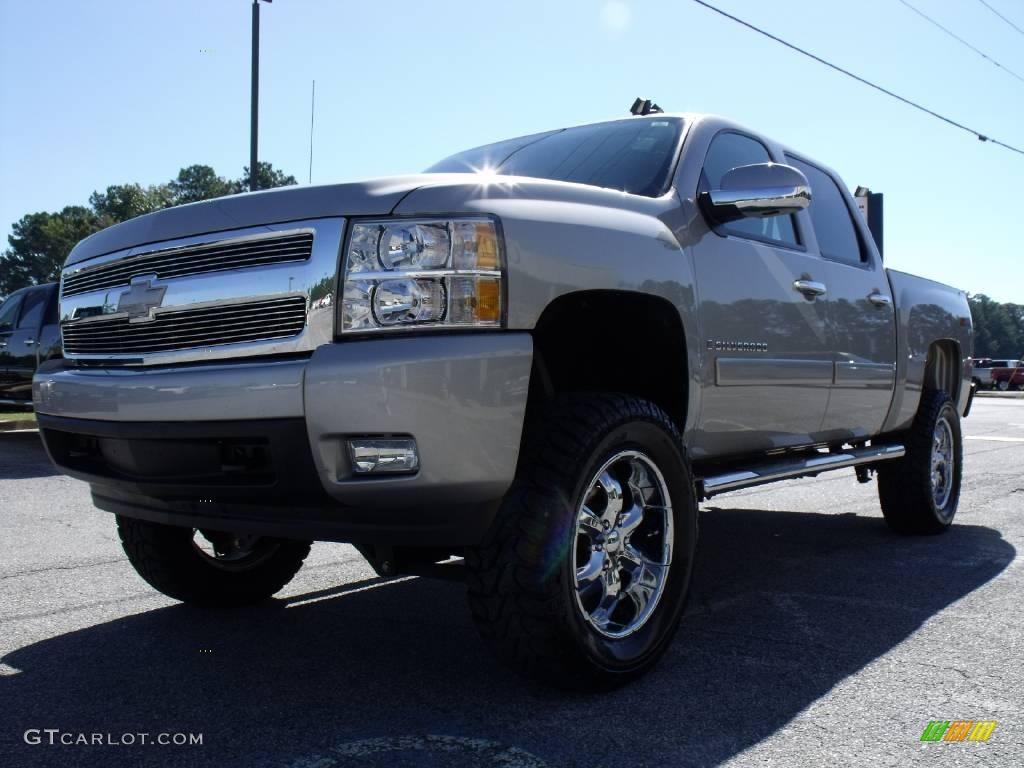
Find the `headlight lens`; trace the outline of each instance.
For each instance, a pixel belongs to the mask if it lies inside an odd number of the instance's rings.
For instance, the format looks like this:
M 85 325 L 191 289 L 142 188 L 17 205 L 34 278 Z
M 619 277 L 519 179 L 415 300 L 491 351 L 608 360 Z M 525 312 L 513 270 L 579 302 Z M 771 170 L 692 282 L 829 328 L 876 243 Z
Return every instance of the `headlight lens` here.
M 485 219 L 402 220 L 355 222 L 349 234 L 345 256 L 342 299 L 339 307 L 341 332 L 354 332 L 414 327 L 499 327 L 502 321 L 503 255 L 494 221 Z

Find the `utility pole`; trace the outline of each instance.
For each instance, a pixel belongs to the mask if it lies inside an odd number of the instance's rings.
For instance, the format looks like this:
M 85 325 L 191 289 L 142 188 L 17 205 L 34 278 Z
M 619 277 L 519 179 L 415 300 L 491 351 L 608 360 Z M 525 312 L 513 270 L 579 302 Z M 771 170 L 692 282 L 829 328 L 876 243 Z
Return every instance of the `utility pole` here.
M 252 7 L 252 47 L 251 82 L 251 115 L 249 181 L 249 191 L 255 191 L 258 187 L 258 101 L 259 79 L 259 0 L 253 0 Z M 272 2 L 272 0 L 263 0 L 267 2 Z

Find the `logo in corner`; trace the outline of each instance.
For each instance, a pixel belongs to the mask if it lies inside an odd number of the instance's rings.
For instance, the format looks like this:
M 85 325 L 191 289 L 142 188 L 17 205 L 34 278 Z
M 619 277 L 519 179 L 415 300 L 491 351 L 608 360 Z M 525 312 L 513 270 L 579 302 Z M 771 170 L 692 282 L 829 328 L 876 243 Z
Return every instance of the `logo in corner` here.
M 117 311 L 127 314 L 130 323 L 147 322 L 154 319 L 154 310 L 161 306 L 167 286 L 153 286 L 157 275 L 134 276 L 130 281 L 130 288 L 119 296 Z
M 930 721 L 922 734 L 920 740 L 933 742 L 988 741 L 991 734 L 997 724 L 997 721 Z

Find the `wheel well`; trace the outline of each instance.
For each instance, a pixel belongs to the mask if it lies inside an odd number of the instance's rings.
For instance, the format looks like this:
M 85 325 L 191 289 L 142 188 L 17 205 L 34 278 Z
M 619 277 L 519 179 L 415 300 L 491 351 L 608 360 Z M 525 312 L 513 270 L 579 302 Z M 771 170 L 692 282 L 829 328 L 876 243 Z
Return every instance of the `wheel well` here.
M 945 390 L 956 403 L 958 399 L 960 383 L 960 358 L 959 345 L 954 341 L 948 340 L 934 342 L 930 345 L 925 370 L 923 385 L 924 389 Z
M 676 308 L 666 299 L 642 293 L 603 290 L 572 293 L 558 298 L 545 309 L 534 330 L 534 367 L 531 379 L 529 410 L 533 410 L 555 395 L 571 391 L 623 392 L 650 400 L 666 411 L 681 431 L 685 425 L 688 392 L 686 343 L 683 326 Z

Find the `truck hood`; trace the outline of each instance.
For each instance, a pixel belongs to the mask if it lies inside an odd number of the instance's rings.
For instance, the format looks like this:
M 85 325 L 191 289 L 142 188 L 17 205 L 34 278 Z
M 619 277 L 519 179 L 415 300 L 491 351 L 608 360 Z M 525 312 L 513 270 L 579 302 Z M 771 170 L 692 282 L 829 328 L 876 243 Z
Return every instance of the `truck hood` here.
M 70 265 L 119 250 L 152 243 L 213 232 L 312 218 L 342 216 L 388 215 L 408 192 L 437 180 L 438 175 L 418 174 L 350 183 L 309 186 L 293 186 L 236 195 L 179 206 L 143 215 L 100 231 L 82 240 L 71 252 L 66 263 Z M 451 178 L 450 174 L 439 178 Z

